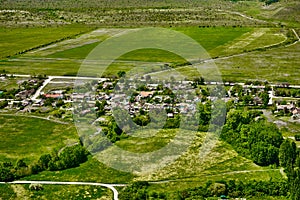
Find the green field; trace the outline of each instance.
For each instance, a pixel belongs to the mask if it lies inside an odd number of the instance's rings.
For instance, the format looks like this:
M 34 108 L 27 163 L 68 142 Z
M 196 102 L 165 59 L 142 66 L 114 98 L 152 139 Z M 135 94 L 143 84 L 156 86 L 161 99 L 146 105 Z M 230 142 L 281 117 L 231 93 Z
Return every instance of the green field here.
M 285 81 L 296 83 L 299 80 L 291 70 L 297 69 L 298 62 L 296 54 L 299 45 L 287 47 L 282 47 L 264 51 L 253 52 L 246 55 L 226 58 L 222 59 L 216 59 L 215 61 L 221 72 L 225 81 L 239 81 L 247 79 L 251 79 L 268 80 L 272 82 Z M 108 36 L 100 32 L 98 35 L 83 34 L 82 40 L 77 40 L 74 48 L 71 44 L 72 40 L 66 42 L 67 46 L 63 48 L 62 44 L 57 47 L 53 47 L 47 56 L 47 60 L 43 57 L 39 57 L 39 53 L 27 53 L 23 56 L 19 56 L 13 59 L 5 60 L 0 61 L 0 70 L 5 70 L 9 73 L 34 74 L 61 75 L 76 75 L 82 61 L 90 51 Z M 194 39 L 198 42 L 214 57 L 243 53 L 246 48 L 247 51 L 279 43 L 284 41 L 285 30 L 265 28 L 239 28 L 217 27 L 213 28 L 185 27 L 172 29 L 186 34 Z M 139 65 L 138 61 L 149 63 L 153 62 L 168 63 L 183 63 L 186 61 L 179 56 L 161 50 L 147 49 L 127 53 L 122 56 L 108 68 L 105 74 L 108 75 L 116 74 L 120 70 L 128 71 L 133 67 Z M 187 76 L 195 76 L 196 71 L 186 67 L 179 67 L 177 70 Z M 98 42 L 86 43 L 88 40 L 84 37 L 91 38 L 97 38 Z M 125 29 L 109 29 L 110 34 L 117 33 Z M 272 55 L 278 55 L 274 60 Z M 257 63 L 262 63 L 258 69 Z M 252 71 L 254 65 L 256 72 Z
M 58 150 L 68 144 L 71 144 L 78 141 L 76 131 L 73 125 L 67 124 L 60 124 L 50 121 L 46 120 L 23 115 L 24 116 L 14 116 L 2 114 L 0 117 L 0 124 L 1 129 L 0 133 L 2 140 L 0 147 L 1 151 L 0 156 L 0 161 L 10 161 L 14 162 L 18 159 L 24 158 L 27 162 L 37 161 L 42 154 L 49 153 L 56 148 Z
M 188 27 L 182 27 L 180 28 L 174 28 L 174 30 L 181 32 L 192 38 L 196 41 L 205 49 L 209 52 L 210 51 L 219 46 L 221 46 L 235 39 L 252 30 L 254 29 L 252 28 L 242 28 L 220 27 L 210 28 Z
M 231 146 L 223 142 L 217 142 L 216 146 L 211 151 L 204 160 L 199 158 L 199 149 L 201 146 L 203 134 L 198 134 L 198 136 L 192 144 L 188 151 L 184 153 L 174 162 L 155 172 L 137 175 L 125 172 L 118 171 L 107 166 L 96 160 L 95 158 L 89 157 L 88 161 L 75 168 L 68 169 L 56 172 L 44 171 L 36 175 L 32 175 L 24 178 L 26 180 L 42 180 L 65 181 L 81 181 L 94 182 L 117 183 L 127 183 L 133 180 L 160 181 L 169 180 L 171 185 L 167 184 L 170 190 L 175 190 L 180 187 L 197 186 L 203 185 L 208 180 L 218 180 L 222 179 L 226 180 L 235 179 L 244 179 L 269 180 L 270 178 L 277 179 L 283 178 L 278 169 L 265 168 L 257 166 L 251 161 L 240 156 L 233 150 Z M 171 130 L 161 131 L 161 135 L 154 138 L 149 138 L 146 142 L 139 139 L 126 139 L 117 143 L 118 146 L 126 150 L 133 152 L 146 152 L 153 151 L 159 147 L 164 145 L 164 143 L 174 137 L 174 131 Z M 180 182 L 180 184 L 173 185 L 173 183 Z
M 19 28 L 8 28 L 0 27 L 0 59 L 8 56 L 12 56 L 20 52 L 21 52 L 47 44 L 66 38 L 72 37 L 79 34 L 92 30 L 92 27 L 84 25 L 64 25 L 66 26 L 50 27 L 41 27 Z
M 70 49 L 63 51 L 57 52 L 46 57 L 55 58 L 60 58 L 77 59 L 84 59 L 88 54 L 91 51 L 99 44 L 100 44 L 100 42 L 96 42 L 94 43 L 88 44 L 78 47 Z
M 300 46 L 299 42 L 295 45 L 287 47 L 283 47 L 264 51 L 253 52 L 246 55 L 233 57 L 226 59 L 218 60 L 214 61 L 219 68 L 223 76 L 223 80 L 230 81 L 243 81 L 248 79 L 253 80 L 267 80 L 274 83 L 281 82 L 288 82 L 292 84 L 299 84 L 299 74 L 300 70 L 299 65 L 300 61 L 299 56 Z
M 0 198 L 5 199 L 13 199 L 17 200 L 30 199 L 40 199 L 55 200 L 59 197 L 61 199 L 99 199 L 97 198 L 111 199 L 113 195 L 111 191 L 105 187 L 95 186 L 87 186 L 65 185 L 42 185 L 43 190 L 37 191 L 31 191 L 29 188 L 29 184 L 22 185 L 14 184 L 10 185 L 6 185 L 0 184 Z
M 59 181 L 78 181 L 91 182 L 114 183 L 121 183 L 119 184 L 127 183 L 133 180 L 134 176 L 130 173 L 122 172 L 106 166 L 90 156 L 87 162 L 83 163 L 78 167 L 64 170 L 60 171 L 44 171 L 36 175 L 32 175 L 24 178 L 26 180 L 43 180 L 48 181 L 46 180 Z
M 5 90 L 3 89 L 9 90 L 14 88 L 18 88 L 19 83 L 23 82 L 24 81 L 28 80 L 28 78 L 21 78 L 13 77 L 15 78 L 10 78 L 0 79 L 0 90 Z

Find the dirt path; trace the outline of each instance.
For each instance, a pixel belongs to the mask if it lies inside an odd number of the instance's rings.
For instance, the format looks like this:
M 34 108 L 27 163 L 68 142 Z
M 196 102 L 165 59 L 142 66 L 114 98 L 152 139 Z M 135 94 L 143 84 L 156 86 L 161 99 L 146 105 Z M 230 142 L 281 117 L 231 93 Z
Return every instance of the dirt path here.
M 44 117 L 32 115 L 28 115 L 12 114 L 8 114 L 0 113 L 0 116 L 16 116 L 21 117 L 36 118 L 41 119 L 57 123 L 62 124 L 68 124 L 70 123 L 60 121 L 58 120 L 50 119 L 50 117 Z

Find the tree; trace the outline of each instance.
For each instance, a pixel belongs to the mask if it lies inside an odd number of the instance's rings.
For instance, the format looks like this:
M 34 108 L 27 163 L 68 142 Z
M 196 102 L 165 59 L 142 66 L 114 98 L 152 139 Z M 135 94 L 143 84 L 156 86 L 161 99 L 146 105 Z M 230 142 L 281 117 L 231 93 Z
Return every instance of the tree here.
M 300 170 L 298 167 L 294 172 L 294 177 L 292 181 L 291 179 L 290 195 L 290 199 L 295 200 L 299 200 L 300 198 Z
M 18 159 L 16 163 L 16 169 L 18 169 L 22 168 L 27 167 L 27 165 L 24 161 L 23 159 Z
M 280 147 L 279 152 L 279 160 L 280 166 L 285 168 L 289 167 L 292 167 L 294 165 L 296 158 L 296 144 L 292 141 L 288 139 L 284 140 Z
M 242 98 L 244 105 L 247 105 L 251 103 L 252 101 L 253 103 L 253 97 L 250 95 L 246 95 L 242 97 Z
M 48 165 L 51 160 L 52 159 L 50 154 L 43 154 L 39 159 L 38 163 L 41 168 L 41 169 L 45 170 L 48 169 Z
M 6 163 L 1 163 L 0 166 L 0 181 L 9 182 L 9 181 L 13 181 L 14 179 L 15 178 L 11 168 L 12 166 L 4 164 Z
M 211 185 L 210 190 L 212 195 L 217 196 L 219 196 L 226 193 L 226 185 L 222 183 L 213 183 L 215 184 Z
M 6 107 L 7 105 L 8 107 L 8 101 L 6 100 L 2 101 L 0 101 L 0 109 L 2 109 Z
M 126 72 L 124 71 L 118 71 L 117 74 L 119 78 L 120 78 L 126 74 Z
M 268 93 L 266 92 L 262 92 L 261 94 L 260 92 L 260 96 L 262 100 L 264 106 L 267 106 L 269 102 L 270 98 Z

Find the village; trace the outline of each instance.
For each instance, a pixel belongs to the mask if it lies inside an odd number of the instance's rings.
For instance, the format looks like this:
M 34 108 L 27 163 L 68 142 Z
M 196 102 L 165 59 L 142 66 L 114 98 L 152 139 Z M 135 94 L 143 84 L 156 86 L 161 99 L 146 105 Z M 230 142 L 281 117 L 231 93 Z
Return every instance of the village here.
M 256 108 L 270 108 L 275 116 L 289 116 L 292 120 L 299 121 L 300 117 L 300 86 L 290 85 L 288 83 L 280 84 L 271 84 L 257 81 L 253 82 L 249 81 L 244 83 L 228 83 L 206 82 L 197 80 L 191 81 L 182 81 L 179 83 L 168 80 L 162 82 L 153 80 L 149 81 L 143 79 L 138 83 L 133 80 L 120 83 L 118 78 L 65 77 L 64 76 L 56 77 L 46 76 L 14 75 L 1 74 L 1 82 L 22 78 L 25 80 L 17 82 L 17 87 L 8 89 L 0 87 L 0 104 L 1 112 L 12 111 L 26 113 L 50 113 L 56 118 L 64 118 L 72 115 L 73 107 L 73 102 L 84 102 L 89 105 L 79 111 L 82 116 L 96 110 L 99 114 L 98 117 L 105 115 L 110 116 L 114 107 L 121 107 L 127 110 L 129 115 L 133 117 L 146 114 L 152 109 L 165 109 L 168 118 L 173 118 L 180 113 L 188 115 L 195 112 L 197 103 L 205 104 L 209 100 L 213 101 L 218 98 L 210 95 L 210 92 L 217 88 L 222 91 L 219 95 L 220 98 L 229 104 L 236 106 L 246 106 Z M 56 83 L 67 83 L 65 87 L 55 88 Z M 55 86 L 50 89 L 45 91 L 46 86 L 51 84 Z M 77 84 L 73 89 L 75 79 Z M 54 81 L 59 78 L 60 82 Z M 77 81 L 81 81 L 78 85 Z

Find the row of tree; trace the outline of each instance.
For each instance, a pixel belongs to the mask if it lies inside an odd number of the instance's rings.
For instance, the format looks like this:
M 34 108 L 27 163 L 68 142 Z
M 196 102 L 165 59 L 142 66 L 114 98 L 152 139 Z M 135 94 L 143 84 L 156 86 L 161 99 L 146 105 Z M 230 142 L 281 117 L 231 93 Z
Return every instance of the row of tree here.
M 54 151 L 50 154 L 46 154 L 42 155 L 36 163 L 28 164 L 22 159 L 19 159 L 14 166 L 11 162 L 6 162 L 0 163 L 0 181 L 9 182 L 22 177 L 31 175 L 32 174 L 36 174 L 42 171 L 48 170 L 53 171 L 66 169 L 76 167 L 87 160 L 88 152 L 82 145 L 78 144 L 79 145 L 70 146 L 66 147 L 58 152 Z

